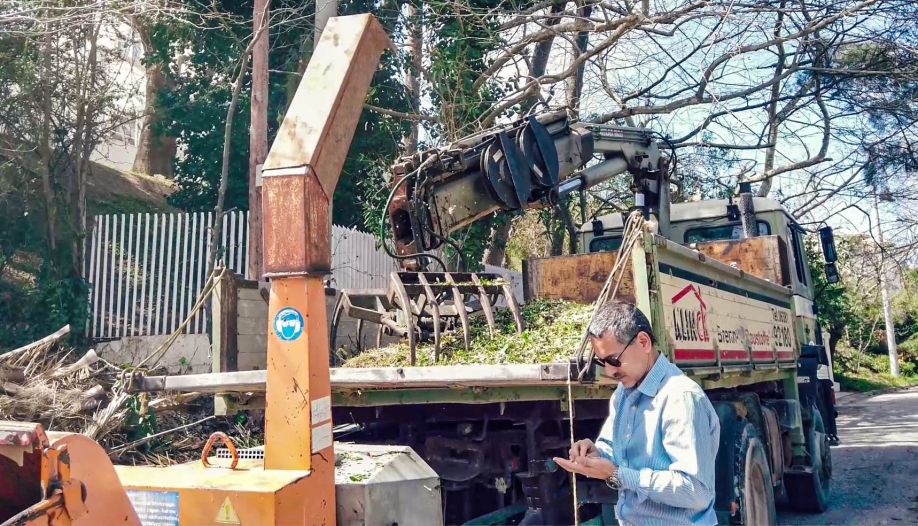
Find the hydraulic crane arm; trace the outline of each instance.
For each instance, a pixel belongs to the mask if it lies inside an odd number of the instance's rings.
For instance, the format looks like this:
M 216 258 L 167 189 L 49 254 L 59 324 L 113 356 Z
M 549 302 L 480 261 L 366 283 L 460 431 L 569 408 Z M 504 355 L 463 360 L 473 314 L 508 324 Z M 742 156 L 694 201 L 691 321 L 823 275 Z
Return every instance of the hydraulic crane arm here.
M 449 234 L 497 211 L 509 211 L 552 206 L 568 193 L 589 188 L 626 172 L 633 176 L 637 206 L 655 210 L 659 200 L 661 169 L 660 149 L 646 129 L 570 122 L 565 112 L 554 112 L 526 118 L 512 124 L 480 133 L 439 149 L 427 150 L 397 163 L 393 168 L 392 190 L 387 207 L 389 223 L 399 256 L 408 256 L 439 248 Z M 601 157 L 600 162 L 584 168 L 596 155 Z M 416 266 L 419 262 L 407 260 L 406 267 Z

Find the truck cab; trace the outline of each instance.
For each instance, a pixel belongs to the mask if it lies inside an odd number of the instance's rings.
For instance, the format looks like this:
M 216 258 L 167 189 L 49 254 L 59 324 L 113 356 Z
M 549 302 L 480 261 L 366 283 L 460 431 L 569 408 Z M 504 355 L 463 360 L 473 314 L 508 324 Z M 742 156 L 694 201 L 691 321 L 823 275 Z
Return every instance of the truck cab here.
M 817 321 L 814 305 L 816 295 L 804 245 L 804 236 L 806 232 L 777 200 L 753 196 L 752 201 L 759 236 L 776 236 L 781 269 L 775 274 L 782 277 L 779 284 L 793 291 L 793 307 L 797 340 L 811 349 L 819 349 L 819 354 L 815 358 L 819 382 L 814 394 L 832 443 L 838 443 L 834 394 L 831 358 Z M 695 250 L 699 249 L 701 245 L 726 241 L 737 241 L 744 238 L 742 222 L 732 200 L 720 199 L 674 203 L 670 207 L 669 240 Z M 578 251 L 583 254 L 617 250 L 621 247 L 624 214 L 612 213 L 597 217 L 581 226 L 579 233 Z M 717 259 L 736 266 L 729 249 L 719 252 L 723 255 Z M 823 252 L 831 251 L 830 264 L 834 264 L 834 242 L 831 248 L 823 244 Z
M 817 333 L 813 303 L 815 296 L 804 244 L 805 231 L 777 200 L 754 196 L 753 203 L 759 236 L 776 236 L 781 268 L 775 273 L 783 278 L 779 284 L 793 291 L 799 341 L 815 345 L 822 340 Z M 670 207 L 670 224 L 668 238 L 672 241 L 695 250 L 700 244 L 743 239 L 743 226 L 731 200 L 721 199 L 674 203 Z M 597 217 L 581 226 L 579 234 L 578 252 L 583 253 L 617 251 L 621 245 L 624 216 L 620 213 L 612 213 Z M 730 264 L 730 257 L 724 257 L 721 261 Z

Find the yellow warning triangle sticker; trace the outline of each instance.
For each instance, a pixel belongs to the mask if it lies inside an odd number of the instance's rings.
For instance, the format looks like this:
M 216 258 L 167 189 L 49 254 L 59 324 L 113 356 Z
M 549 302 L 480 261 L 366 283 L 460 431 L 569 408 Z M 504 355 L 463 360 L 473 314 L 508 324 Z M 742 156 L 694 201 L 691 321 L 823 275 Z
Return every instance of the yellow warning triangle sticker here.
M 229 497 L 226 497 L 218 512 L 215 522 L 223 524 L 233 524 L 242 525 L 230 501 Z

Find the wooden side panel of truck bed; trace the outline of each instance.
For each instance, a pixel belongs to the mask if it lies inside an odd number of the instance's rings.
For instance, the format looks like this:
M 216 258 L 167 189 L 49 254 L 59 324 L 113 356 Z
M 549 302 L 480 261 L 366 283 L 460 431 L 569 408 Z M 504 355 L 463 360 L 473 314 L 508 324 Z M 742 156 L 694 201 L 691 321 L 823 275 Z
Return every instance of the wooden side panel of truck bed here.
M 559 299 L 586 304 L 594 302 L 602 290 L 617 259 L 617 252 L 598 252 L 594 253 L 523 260 L 524 296 L 526 302 L 536 298 Z M 634 284 L 630 266 L 625 271 L 617 296 L 621 301 L 634 301 Z

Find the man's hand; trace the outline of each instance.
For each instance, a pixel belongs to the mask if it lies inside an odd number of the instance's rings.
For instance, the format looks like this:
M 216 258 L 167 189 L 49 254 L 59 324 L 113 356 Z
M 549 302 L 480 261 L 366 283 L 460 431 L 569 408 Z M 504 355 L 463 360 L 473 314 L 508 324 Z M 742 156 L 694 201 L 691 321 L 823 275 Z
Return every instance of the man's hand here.
M 598 450 L 593 442 L 587 438 L 573 443 L 569 453 L 569 457 L 572 461 L 578 457 L 599 457 L 600 455 Z
M 598 457 L 577 456 L 570 460 L 555 457 L 553 460 L 566 471 L 580 474 L 588 477 L 606 480 L 616 473 L 617 468 L 611 461 L 604 458 Z

